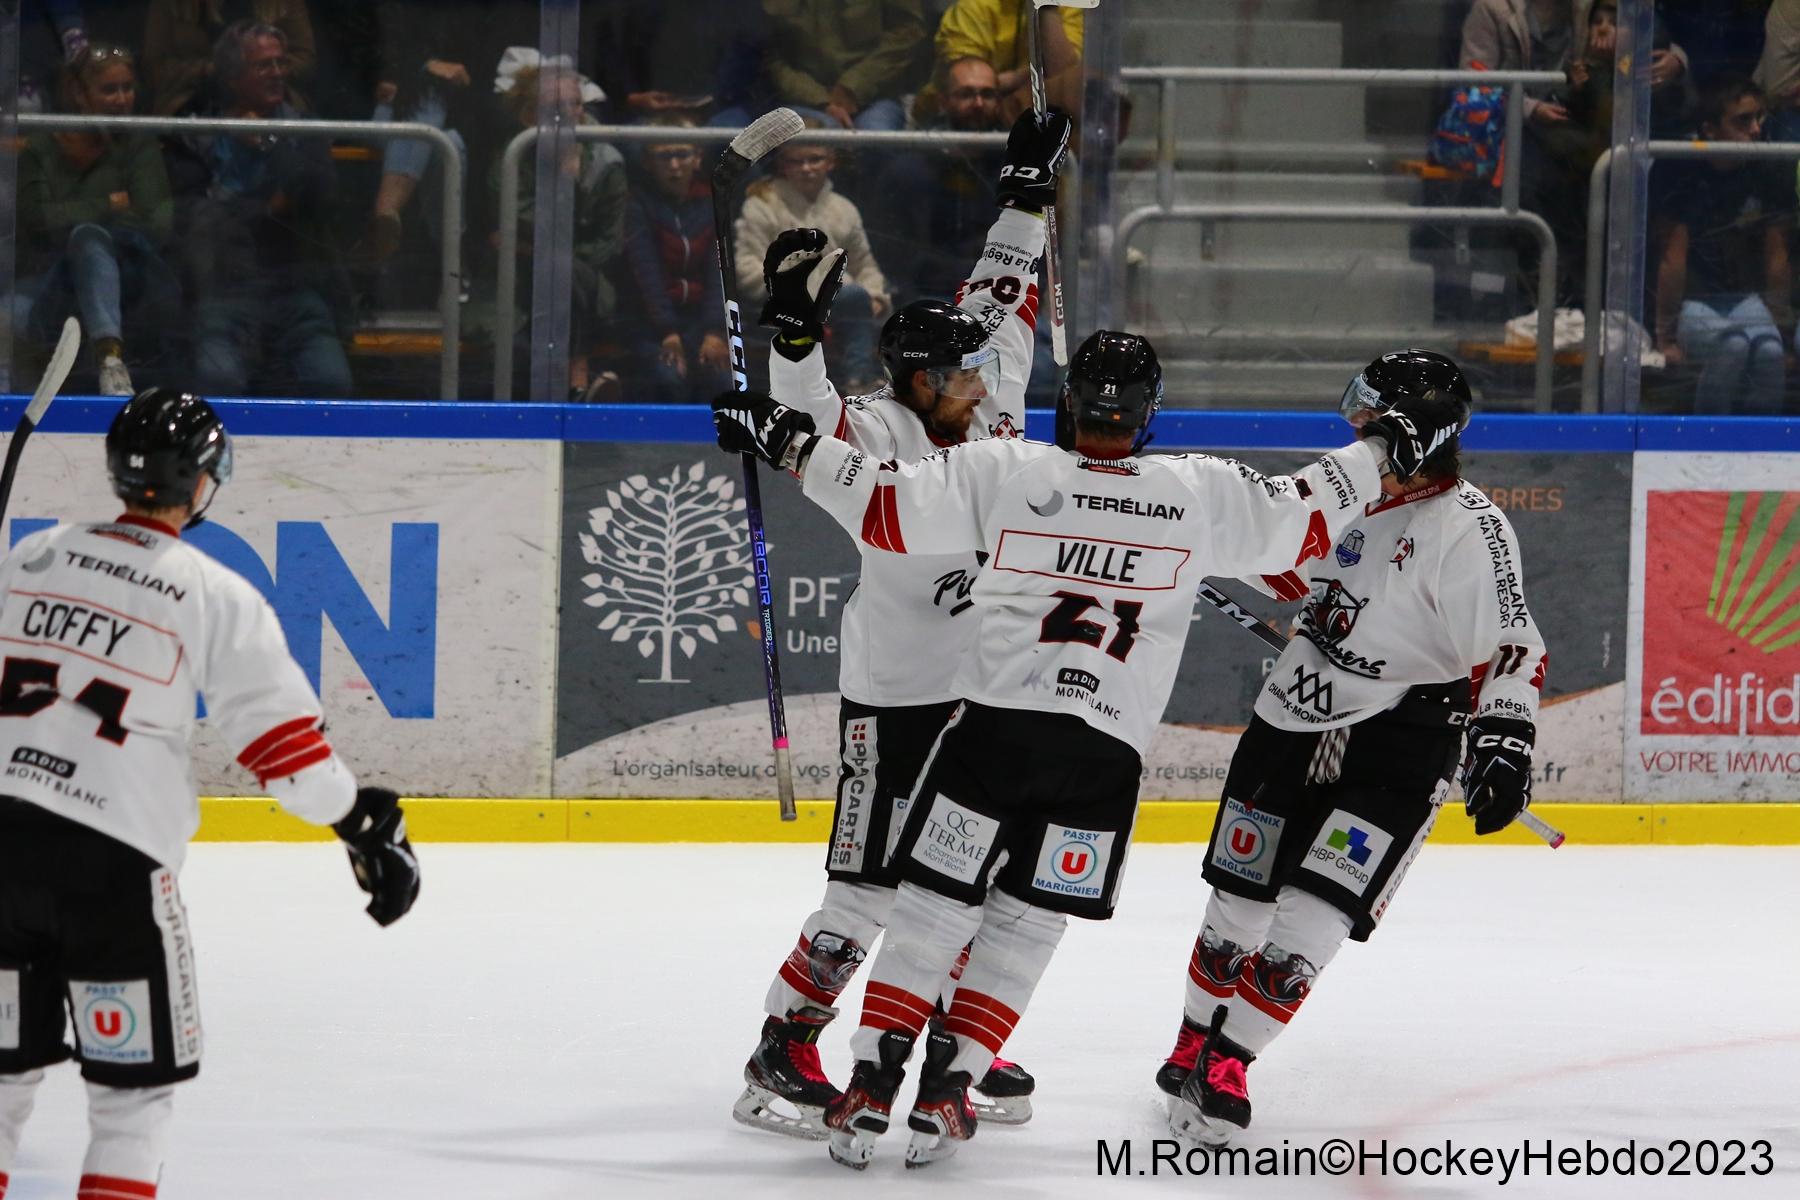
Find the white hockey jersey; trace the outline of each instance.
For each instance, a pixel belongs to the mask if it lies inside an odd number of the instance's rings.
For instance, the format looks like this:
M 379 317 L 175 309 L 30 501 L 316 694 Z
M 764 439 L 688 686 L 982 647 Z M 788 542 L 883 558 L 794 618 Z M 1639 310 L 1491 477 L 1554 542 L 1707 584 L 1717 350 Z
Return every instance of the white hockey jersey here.
M 995 439 L 953 448 L 910 466 L 881 464 L 838 439 L 824 438 L 815 446 L 803 474 L 804 492 L 865 542 L 911 554 L 983 550 L 990 556 L 971 593 L 979 620 L 973 643 L 961 660 L 952 689 L 962 698 L 1000 707 L 1071 713 L 1142 752 L 1168 703 L 1202 577 L 1279 573 L 1328 552 L 1338 532 L 1379 492 L 1378 453 L 1366 443 L 1335 451 L 1291 477 L 1265 477 L 1234 461 L 1196 454 L 1093 461 L 1044 443 Z
M 880 545 L 863 542 L 859 583 L 844 606 L 839 690 L 846 698 L 870 706 L 918 705 L 955 699 L 952 678 L 976 631 L 968 594 L 981 566 L 973 553 L 899 555 Z M 1038 294 L 1036 266 L 1044 245 L 1043 219 L 1015 210 L 1004 210 L 990 229 L 981 259 L 958 293 L 957 304 L 983 323 L 999 356 L 1000 387 L 977 405 L 968 433 L 969 440 L 1023 435 L 1025 391 L 1031 368 Z M 812 415 L 820 433 L 831 433 L 878 460 L 912 463 L 942 447 L 915 413 L 895 398 L 890 387 L 860 398 L 843 399 L 827 379 L 821 350 L 816 349 L 797 364 L 776 353 L 770 356 L 771 395 L 782 403 Z
M 128 515 L 110 523 L 55 526 L 22 540 L 0 565 L 0 793 L 29 801 L 126 843 L 176 871 L 200 820 L 189 746 L 199 695 L 243 765 L 291 812 L 318 825 L 340 820 L 353 806 L 356 781 L 322 736 L 320 701 L 289 651 L 272 607 L 248 581 L 183 541 L 167 525 Z
M 1547 650 L 1526 605 L 1516 537 L 1507 519 L 1478 488 L 1461 481 L 1446 481 L 1403 497 L 1374 504 L 1342 531 L 1328 556 L 1260 584 L 1288 600 L 1308 596 L 1297 633 L 1279 658 L 1255 704 L 1255 713 L 1274 726 L 1294 730 L 1346 726 L 1395 706 L 1410 687 L 1471 679 L 1475 716 L 1505 716 L 1534 722 L 1547 666 Z

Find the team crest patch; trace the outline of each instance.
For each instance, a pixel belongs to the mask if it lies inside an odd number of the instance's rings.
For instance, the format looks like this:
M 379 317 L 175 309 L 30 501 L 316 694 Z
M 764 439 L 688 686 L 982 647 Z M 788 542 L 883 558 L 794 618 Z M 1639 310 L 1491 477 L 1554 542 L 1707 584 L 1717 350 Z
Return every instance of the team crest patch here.
M 939 792 L 935 799 L 911 851 L 912 858 L 932 870 L 966 884 L 973 884 L 981 876 L 1000 823 L 993 818 L 964 807 Z
M 1358 896 L 1363 896 L 1392 844 L 1392 835 L 1363 819 L 1350 814 L 1341 809 L 1334 809 L 1325 821 L 1302 861 L 1305 868 L 1334 880 Z
M 1064 827 L 1052 826 L 1046 829 L 1032 881 L 1034 888 L 1063 895 L 1099 899 L 1102 895 L 1115 835 L 1113 831 L 1091 831 Z
M 1239 800 L 1228 798 L 1223 801 L 1218 833 L 1209 862 L 1215 869 L 1253 883 L 1264 884 L 1269 883 L 1279 843 L 1286 819 L 1261 810 L 1250 809 Z
M 152 1063 L 154 1055 L 149 981 L 140 979 L 121 982 L 93 982 L 70 980 L 69 992 L 82 1061 L 130 1065 Z

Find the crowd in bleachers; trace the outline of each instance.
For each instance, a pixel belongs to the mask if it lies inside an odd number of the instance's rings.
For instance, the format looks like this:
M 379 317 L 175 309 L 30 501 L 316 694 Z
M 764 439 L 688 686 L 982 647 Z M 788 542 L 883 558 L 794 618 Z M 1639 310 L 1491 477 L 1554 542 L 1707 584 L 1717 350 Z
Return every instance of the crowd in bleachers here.
M 1796 165 L 1790 158 L 1658 159 L 1652 167 L 1647 228 L 1645 321 L 1652 344 L 1696 413 L 1781 413 L 1797 349 L 1789 252 L 1796 225 Z M 1589 175 L 1614 138 L 1613 93 L 1620 7 L 1616 0 L 1474 0 L 1463 22 L 1459 66 L 1501 70 L 1547 70 L 1564 74 L 1561 86 L 1527 89 L 1520 178 L 1522 207 L 1543 216 L 1557 237 L 1559 306 L 1583 306 Z M 1651 137 L 1731 142 L 1800 141 L 1800 0 L 1654 0 L 1649 72 Z M 1497 190 L 1503 170 L 1477 169 L 1465 192 Z
M 13 323 L 21 360 L 46 352 L 65 315 L 81 316 L 91 356 L 75 383 L 125 395 L 138 378 L 177 378 L 218 396 L 432 396 L 436 359 L 426 336 L 412 372 L 379 354 L 382 333 L 415 324 L 427 336 L 438 300 L 440 156 L 423 140 L 328 139 L 283 132 L 284 119 L 419 121 L 443 130 L 464 151 L 466 228 L 463 237 L 463 395 L 485 395 L 484 340 L 513 339 L 518 396 L 529 378 L 534 322 L 540 188 L 559 171 L 572 198 L 566 256 L 569 374 L 535 399 L 684 401 L 705 398 L 729 380 L 708 175 L 718 143 L 692 140 L 695 127 L 741 125 L 779 104 L 796 108 L 814 129 L 1000 131 L 1030 100 L 1025 54 L 1029 0 L 588 0 L 568 52 L 546 58 L 537 50 L 542 16 L 537 0 L 130 0 L 25 0 L 20 17 L 20 111 L 241 118 L 269 126 L 249 133 L 34 132 L 25 138 L 19 169 Z M 881 319 L 898 303 L 955 288 L 993 214 L 996 149 L 845 152 L 803 142 L 776 154 L 737 200 L 737 285 L 752 320 L 761 299 L 760 254 L 783 227 L 816 224 L 850 253 L 829 355 L 845 382 L 878 382 L 874 344 Z M 653 142 L 555 141 L 556 161 L 525 155 L 512 328 L 495 328 L 501 150 L 523 127 L 592 124 L 651 124 L 668 132 Z M 1051 100 L 1070 107 L 1079 101 L 1082 12 L 1052 9 L 1040 20 Z

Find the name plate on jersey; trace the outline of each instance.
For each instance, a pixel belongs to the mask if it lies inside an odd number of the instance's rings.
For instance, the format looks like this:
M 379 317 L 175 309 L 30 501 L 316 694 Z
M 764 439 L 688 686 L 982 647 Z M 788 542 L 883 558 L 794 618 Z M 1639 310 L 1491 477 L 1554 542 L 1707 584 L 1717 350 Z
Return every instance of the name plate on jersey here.
M 183 653 L 179 635 L 89 599 L 45 593 L 14 591 L 8 594 L 0 616 L 0 641 L 27 646 L 54 647 L 154 683 L 166 685 L 173 681 Z
M 988 568 L 1079 582 L 1097 583 L 1108 587 L 1129 590 L 1169 590 L 1175 587 L 1178 574 L 1190 556 L 1190 550 L 1086 537 L 1063 536 L 1005 529 Z

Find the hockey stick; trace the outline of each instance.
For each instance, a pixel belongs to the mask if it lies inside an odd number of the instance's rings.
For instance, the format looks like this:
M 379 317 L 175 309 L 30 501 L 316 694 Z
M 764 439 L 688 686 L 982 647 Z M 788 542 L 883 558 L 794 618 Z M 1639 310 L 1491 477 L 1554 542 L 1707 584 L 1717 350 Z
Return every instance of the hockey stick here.
M 805 129 L 803 118 L 788 108 L 776 108 L 740 132 L 721 155 L 711 175 L 713 214 L 727 334 L 735 391 L 748 391 L 745 347 L 737 291 L 729 203 L 748 168 Z M 781 819 L 792 822 L 797 816 L 774 625 L 772 593 L 756 457 L 746 453 L 742 457 L 746 509 L 761 625 L 763 667 L 769 710 Z
M 43 374 L 11 437 L 0 473 L 0 523 L 3 523 L 24 445 L 69 375 L 80 347 L 81 333 L 79 321 L 72 316 L 67 319 Z
M 1223 592 L 1209 584 L 1202 582 L 1199 587 L 1199 595 L 1232 620 L 1279 654 L 1286 646 L 1288 640 L 1277 631 L 1238 604 Z M 1565 840 L 1564 834 L 1526 809 L 1521 812 L 1516 820 L 1554 849 L 1559 848 Z
M 1053 360 L 1060 367 L 1068 364 L 1066 319 L 1060 262 L 1059 236 L 1055 205 L 1051 204 L 1044 207 L 1046 242 L 1045 269 L 1051 295 L 1052 341 Z M 1096 8 L 1100 0 L 1031 0 L 1032 7 L 1027 22 L 1029 73 L 1034 108 L 1041 124 L 1047 111 L 1039 20 L 1041 10 L 1047 7 Z

